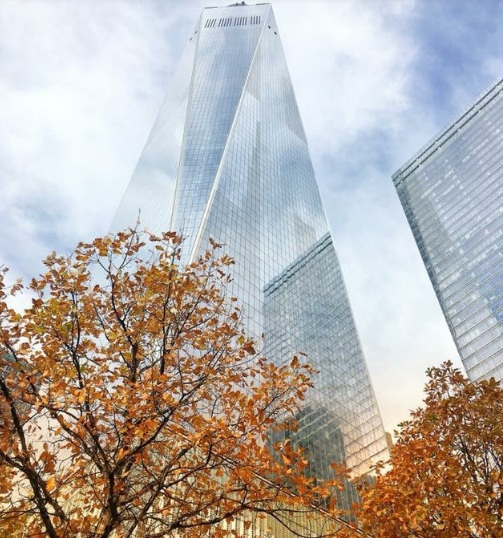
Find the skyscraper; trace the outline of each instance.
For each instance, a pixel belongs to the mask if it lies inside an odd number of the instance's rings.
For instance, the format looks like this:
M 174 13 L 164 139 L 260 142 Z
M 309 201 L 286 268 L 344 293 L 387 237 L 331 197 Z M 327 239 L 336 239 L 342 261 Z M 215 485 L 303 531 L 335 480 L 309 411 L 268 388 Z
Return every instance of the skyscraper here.
M 211 236 L 236 260 L 230 292 L 241 300 L 248 332 L 262 342 L 265 355 L 278 362 L 304 351 L 319 371 L 303 411 L 298 439 L 307 447 L 311 473 L 321 478 L 331 476 L 330 462 L 343 461 L 359 474 L 366 472 L 372 463 L 387 456 L 385 435 L 318 190 L 304 132 L 271 6 L 236 4 L 228 7 L 204 9 L 189 42 L 179 69 L 118 210 L 112 229 L 117 230 L 133 225 L 140 211 L 141 224 L 154 232 L 173 229 L 186 236 L 183 255 L 188 262 L 205 249 Z
M 393 180 L 430 278 L 469 378 L 474 381 L 492 376 L 501 381 L 503 377 L 503 82 L 501 79 L 446 129 L 429 143 L 393 175 Z

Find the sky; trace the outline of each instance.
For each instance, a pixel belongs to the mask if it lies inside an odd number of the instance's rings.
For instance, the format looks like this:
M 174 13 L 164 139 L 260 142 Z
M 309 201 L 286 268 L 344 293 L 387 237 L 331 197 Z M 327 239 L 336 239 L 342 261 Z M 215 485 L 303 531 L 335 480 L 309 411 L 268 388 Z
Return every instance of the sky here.
M 361 339 L 386 429 L 391 432 L 421 403 L 426 369 L 448 359 L 462 367 L 392 183 L 391 175 L 503 74 L 503 33 L 498 25 L 503 18 L 503 2 L 492 0 L 272 0 L 272 4 L 309 143 L 315 169 Z M 0 0 L 0 263 L 10 268 L 10 279 L 21 277 L 26 281 L 43 271 L 42 258 L 51 252 L 69 253 L 78 241 L 106 234 L 156 116 L 179 59 L 204 6 L 230 4 L 216 0 L 22 0 Z

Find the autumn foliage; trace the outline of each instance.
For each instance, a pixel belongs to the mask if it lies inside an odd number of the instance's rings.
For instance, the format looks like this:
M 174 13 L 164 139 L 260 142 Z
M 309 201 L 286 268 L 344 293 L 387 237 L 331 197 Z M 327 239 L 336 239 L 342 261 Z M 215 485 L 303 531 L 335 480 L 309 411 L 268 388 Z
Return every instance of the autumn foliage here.
M 411 419 L 401 424 L 396 445 L 393 449 L 389 467 L 378 466 L 375 482 L 370 482 L 361 489 L 362 502 L 357 511 L 361 528 L 367 536 L 383 538 L 397 537 L 440 538 L 500 538 L 503 533 L 503 388 L 494 380 L 471 383 L 449 362 L 438 368 L 430 368 L 427 373 L 429 380 L 425 389 L 424 407 L 412 412 Z M 343 536 L 356 536 L 351 532 L 345 531 Z
M 240 310 L 225 291 L 231 259 L 217 255 L 218 245 L 187 267 L 180 263 L 180 238 L 172 233 L 155 238 L 133 230 L 79 245 L 72 256 L 50 255 L 46 260 L 47 272 L 28 286 L 34 296 L 31 307 L 18 314 L 7 305 L 9 295 L 22 292 L 22 284 L 6 288 L 2 272 L 0 284 L 0 535 L 65 537 L 194 536 L 221 536 L 224 522 L 241 513 L 268 514 L 284 521 L 309 513 L 320 498 L 330 509 L 330 490 L 306 478 L 303 471 L 307 463 L 300 451 L 284 440 L 276 448 L 276 457 L 268 447 L 269 431 L 300 410 L 303 397 L 310 384 L 311 369 L 295 357 L 289 363 L 279 367 L 256 354 L 254 343 L 244 333 Z

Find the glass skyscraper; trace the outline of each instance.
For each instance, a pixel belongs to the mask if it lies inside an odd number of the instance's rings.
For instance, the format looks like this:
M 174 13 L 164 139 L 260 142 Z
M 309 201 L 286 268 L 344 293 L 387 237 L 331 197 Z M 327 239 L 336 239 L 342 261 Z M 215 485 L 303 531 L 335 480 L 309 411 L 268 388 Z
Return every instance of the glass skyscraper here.
M 385 435 L 316 182 L 304 132 L 271 5 L 240 5 L 204 9 L 189 42 L 180 66 L 113 222 L 114 231 L 133 225 L 140 214 L 141 225 L 155 233 L 173 229 L 185 235 L 184 256 L 188 262 L 206 249 L 210 236 L 223 245 L 236 262 L 229 292 L 241 300 L 248 332 L 263 344 L 263 353 L 273 361 L 282 361 L 301 351 L 307 353 L 308 360 L 320 371 L 299 419 L 300 429 L 295 438 L 307 449 L 311 473 L 323 479 L 331 476 L 330 462 L 344 462 L 358 474 L 366 473 L 373 462 L 388 457 Z M 352 493 L 348 488 L 346 502 L 351 501 Z
M 469 378 L 473 381 L 494 376 L 500 382 L 503 378 L 503 80 L 500 80 L 455 121 L 394 174 L 393 180 L 427 270 Z

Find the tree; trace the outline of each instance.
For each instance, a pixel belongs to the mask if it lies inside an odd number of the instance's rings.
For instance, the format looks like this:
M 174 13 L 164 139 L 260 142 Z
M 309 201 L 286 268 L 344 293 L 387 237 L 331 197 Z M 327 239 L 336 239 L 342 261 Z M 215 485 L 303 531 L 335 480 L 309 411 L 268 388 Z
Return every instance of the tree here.
M 376 479 L 361 487 L 362 502 L 357 510 L 361 529 L 371 537 L 459 538 L 501 538 L 503 530 L 503 389 L 494 379 L 470 383 L 449 361 L 440 367 L 427 370 L 429 380 L 425 388 L 425 406 L 411 413 L 411 419 L 399 425 L 398 441 L 392 450 L 389 468 L 379 464 Z M 349 537 L 355 534 L 348 531 L 342 534 Z
M 277 444 L 272 452 L 267 446 L 271 431 L 300 409 L 305 392 L 310 386 L 311 368 L 296 357 L 281 367 L 256 354 L 254 342 L 246 336 L 235 299 L 227 296 L 228 270 L 233 261 L 226 255 L 217 257 L 217 243 L 195 262 L 183 267 L 180 258 L 181 238 L 172 232 L 156 237 L 132 230 L 78 245 L 72 257 L 51 254 L 45 261 L 47 273 L 31 282 L 32 305 L 21 314 L 8 307 L 8 298 L 23 289 L 21 282 L 8 289 L 2 272 L 0 280 L 0 531 L 10 535 L 22 528 L 26 535 L 57 537 L 201 536 L 210 529 L 215 538 L 223 533 L 224 522 L 241 513 L 269 514 L 287 524 L 300 514 L 311 514 L 317 501 L 331 499 L 329 485 L 316 484 L 305 476 L 306 458 L 287 439 Z

